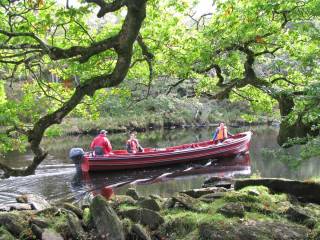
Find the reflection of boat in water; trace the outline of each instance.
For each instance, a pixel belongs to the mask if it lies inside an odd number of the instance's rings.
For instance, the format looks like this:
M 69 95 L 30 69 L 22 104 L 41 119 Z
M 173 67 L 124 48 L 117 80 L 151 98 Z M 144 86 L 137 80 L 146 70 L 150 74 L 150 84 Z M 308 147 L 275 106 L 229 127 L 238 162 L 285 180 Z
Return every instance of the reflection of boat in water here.
M 141 153 L 137 153 L 133 154 L 129 153 L 125 150 L 116 150 L 112 152 L 112 154 L 100 156 L 94 156 L 90 153 L 84 153 L 81 165 L 82 172 L 95 171 L 126 170 L 127 169 L 152 167 L 166 165 L 185 163 L 211 159 L 220 158 L 224 158 L 234 156 L 238 154 L 248 152 L 252 133 L 250 132 L 243 132 L 235 135 L 227 139 L 222 143 L 216 144 L 212 141 L 205 141 L 196 143 L 188 144 L 161 149 L 147 148 Z
M 212 177 L 214 176 L 224 178 L 228 177 L 241 176 L 247 176 L 251 174 L 251 165 L 249 152 L 245 154 L 239 154 L 232 158 L 222 160 L 224 161 L 210 162 L 203 166 L 192 166 L 188 168 L 183 170 L 179 170 L 169 173 L 165 173 L 159 176 L 147 179 L 139 179 L 131 182 L 130 184 L 148 184 L 165 181 L 172 179 L 177 179 L 184 178 L 196 175 L 206 175 Z
M 195 164 L 182 165 L 169 168 L 164 167 L 147 169 L 142 171 L 126 171 L 125 174 L 119 174 L 119 172 L 101 173 L 97 172 L 89 175 L 88 173 L 83 173 L 86 177 L 86 181 L 91 187 L 91 191 L 95 194 L 100 193 L 103 195 L 111 189 L 121 189 L 121 187 L 125 187 L 131 185 L 148 185 L 158 183 L 164 183 L 174 179 L 175 182 L 194 181 L 191 179 L 196 179 L 199 177 L 222 177 L 247 176 L 251 174 L 251 166 L 249 153 L 244 154 L 239 154 L 231 158 L 221 160 L 211 161 L 204 165 Z M 179 189 L 183 191 L 187 189 Z

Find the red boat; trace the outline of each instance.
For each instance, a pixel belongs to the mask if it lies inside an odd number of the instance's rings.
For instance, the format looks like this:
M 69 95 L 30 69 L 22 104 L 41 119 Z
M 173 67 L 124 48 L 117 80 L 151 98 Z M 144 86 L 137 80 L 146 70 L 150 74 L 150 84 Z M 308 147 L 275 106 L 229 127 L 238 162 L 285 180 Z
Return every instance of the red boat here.
M 97 171 L 124 170 L 136 168 L 143 168 L 164 165 L 176 164 L 218 158 L 228 157 L 247 152 L 249 149 L 252 132 L 249 131 L 233 135 L 222 143 L 215 144 L 212 140 L 189 144 L 185 144 L 178 146 L 170 147 L 161 149 L 149 148 L 145 148 L 143 153 L 129 153 L 125 150 L 114 150 L 111 154 L 100 156 L 95 156 L 91 153 L 85 153 L 85 154 L 81 163 L 82 172 Z

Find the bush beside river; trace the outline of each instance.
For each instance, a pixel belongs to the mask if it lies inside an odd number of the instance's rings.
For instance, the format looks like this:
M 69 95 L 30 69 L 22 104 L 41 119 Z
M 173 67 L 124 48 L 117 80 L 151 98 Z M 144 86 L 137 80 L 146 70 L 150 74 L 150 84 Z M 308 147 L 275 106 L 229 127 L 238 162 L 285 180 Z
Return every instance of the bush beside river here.
M 244 103 L 233 103 L 229 101 L 212 101 L 195 98 L 177 98 L 166 96 L 159 96 L 153 99 L 150 99 L 137 103 L 132 107 L 117 105 L 117 107 L 111 107 L 102 109 L 96 117 L 91 116 L 83 117 L 72 114 L 59 125 L 54 125 L 46 131 L 46 136 L 58 136 L 80 134 L 95 134 L 101 129 L 106 129 L 109 133 L 126 132 L 131 130 L 144 131 L 152 129 L 200 126 L 207 126 L 211 124 L 217 124 L 222 121 L 235 126 L 266 124 L 271 123 L 276 117 L 275 115 L 261 114 L 256 114 Z
M 68 203 L 57 205 L 48 205 L 39 198 L 28 195 L 17 198 L 20 203 L 7 205 L 7 209 L 1 208 L 4 212 L 0 213 L 0 239 L 133 239 L 137 240 L 158 239 L 244 239 L 260 239 L 294 240 L 308 239 L 315 240 L 320 238 L 320 204 L 297 201 L 300 197 L 280 193 L 263 186 L 249 186 L 237 191 L 228 182 L 216 183 L 208 181 L 202 189 L 194 189 L 174 194 L 170 197 L 164 198 L 157 195 L 141 196 L 133 189 L 128 189 L 126 195 L 117 195 L 107 199 L 99 195 L 95 196 L 90 204 L 79 207 Z M 29 207 L 33 210 L 22 210 Z M 309 183 L 299 182 L 305 185 Z

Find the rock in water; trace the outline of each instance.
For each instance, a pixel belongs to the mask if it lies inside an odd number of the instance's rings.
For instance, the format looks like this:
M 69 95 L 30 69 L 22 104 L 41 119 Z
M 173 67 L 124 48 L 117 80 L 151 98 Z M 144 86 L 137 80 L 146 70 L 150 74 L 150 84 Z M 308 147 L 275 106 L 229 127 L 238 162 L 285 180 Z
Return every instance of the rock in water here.
M 42 197 L 37 195 L 31 194 L 23 194 L 25 195 L 18 196 L 16 199 L 17 202 L 22 203 L 27 203 L 31 205 L 33 210 L 38 210 L 40 211 L 51 207 L 51 205 Z
M 194 198 L 198 198 L 204 195 L 215 193 L 222 192 L 224 192 L 228 191 L 224 188 L 212 187 L 206 187 L 208 188 L 193 189 L 181 192 L 188 195 Z
M 27 210 L 31 210 L 32 208 L 30 204 L 22 203 L 11 203 L 13 204 L 9 204 L 10 210 L 15 210 L 20 211 Z
M 100 238 L 101 238 L 105 237 L 106 239 L 119 240 L 125 240 L 123 229 L 121 222 L 114 210 L 112 208 L 102 196 L 98 195 L 93 200 L 90 206 L 90 212 L 91 212 L 94 223 L 97 230 Z
M 233 184 L 233 180 L 230 178 L 213 177 L 210 177 L 212 178 L 206 180 L 203 185 L 203 187 L 223 187 L 229 189 L 231 188 Z

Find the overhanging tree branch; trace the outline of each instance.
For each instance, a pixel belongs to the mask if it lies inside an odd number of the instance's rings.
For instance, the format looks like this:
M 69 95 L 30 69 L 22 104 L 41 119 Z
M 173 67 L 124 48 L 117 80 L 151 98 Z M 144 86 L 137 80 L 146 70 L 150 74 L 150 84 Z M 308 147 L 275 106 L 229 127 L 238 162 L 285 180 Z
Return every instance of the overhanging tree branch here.
M 112 47 L 118 56 L 116 64 L 112 72 L 99 75 L 86 80 L 83 84 L 78 86 L 70 98 L 59 108 L 57 110 L 42 117 L 34 124 L 33 128 L 26 133 L 31 149 L 35 155 L 31 164 L 26 169 L 13 169 L 6 166 L 0 165 L 0 168 L 4 171 L 6 176 L 14 175 L 15 176 L 33 174 L 38 165 L 44 160 L 48 153 L 41 147 L 40 143 L 47 128 L 54 124 L 59 124 L 67 114 L 71 112 L 82 100 L 87 95 L 92 96 L 97 89 L 112 87 L 117 85 L 123 81 L 129 69 L 132 56 L 132 51 L 133 45 L 136 40 L 143 21 L 146 15 L 146 0 L 129 0 L 125 2 L 128 9 L 127 14 L 121 29 L 116 36 L 102 41 L 106 44 L 93 43 L 89 48 L 77 47 L 71 48 L 68 50 L 62 50 L 50 47 L 47 53 L 53 59 L 58 59 L 81 55 L 84 60 L 104 50 Z M 22 36 L 27 36 L 36 39 L 35 35 L 25 34 Z M 40 40 L 38 42 L 42 50 L 44 43 Z M 48 48 L 47 44 L 44 48 Z
M 143 40 L 142 36 L 138 34 L 137 41 L 142 51 L 143 56 L 144 54 L 144 59 L 145 59 L 148 65 L 149 71 L 149 76 L 148 87 L 146 97 L 148 97 L 150 93 L 150 90 L 153 77 L 153 67 L 152 63 L 154 59 L 154 57 L 153 53 L 151 53 L 148 47 Z
M 103 17 L 106 13 L 110 12 L 114 12 L 118 10 L 124 6 L 128 2 L 125 0 L 115 0 L 109 3 L 108 3 L 104 0 L 84 0 L 88 3 L 93 3 L 97 4 L 100 8 L 100 9 L 97 15 L 99 18 Z M 131 0 L 127 0 L 129 1 Z

